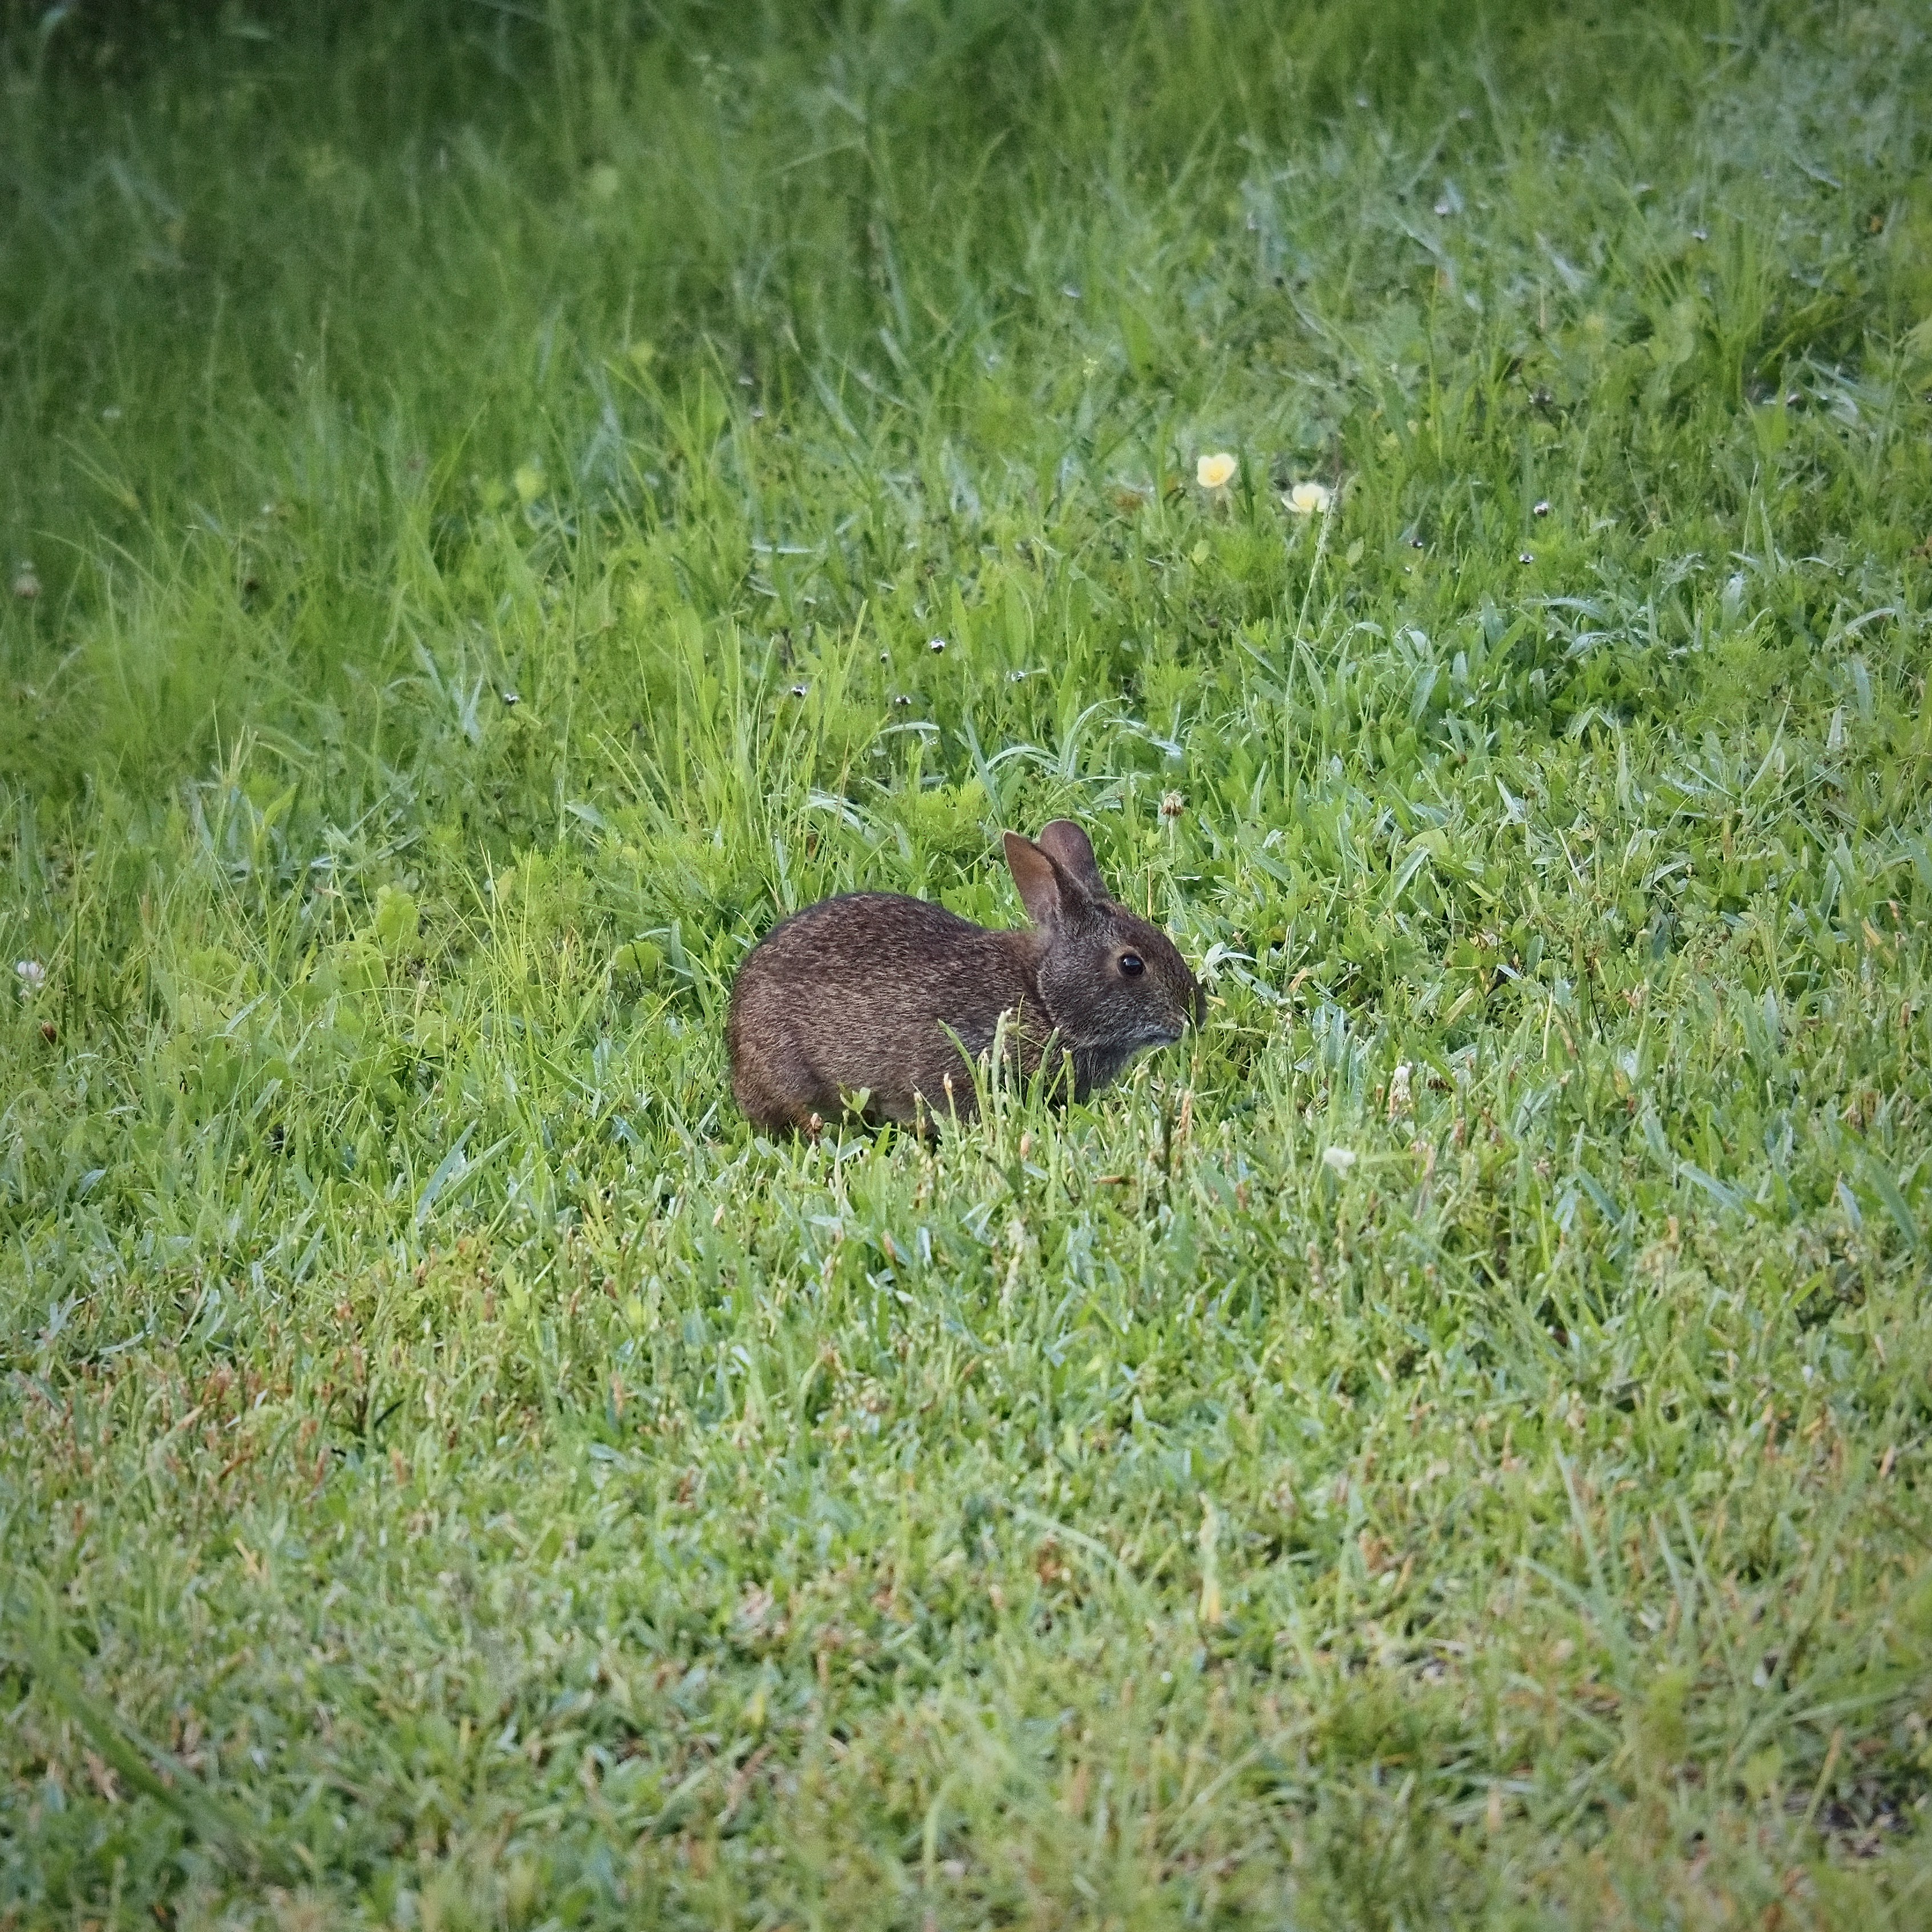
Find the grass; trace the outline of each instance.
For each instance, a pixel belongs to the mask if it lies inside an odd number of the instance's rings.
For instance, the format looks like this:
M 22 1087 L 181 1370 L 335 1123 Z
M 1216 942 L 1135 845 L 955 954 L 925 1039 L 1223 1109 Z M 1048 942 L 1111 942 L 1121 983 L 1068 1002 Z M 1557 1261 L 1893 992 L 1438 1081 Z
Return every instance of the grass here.
M 27 962 L 0 1022 L 0 1925 L 1899 1926 L 1932 1912 L 1932 1540 L 1928 599 L 1932 504 L 1932 40 L 1917 7 L 1324 4 L 497 8 L 424 4 L 328 14 L 15 18 L 0 48 L 0 957 Z M 1201 1033 L 1064 1117 L 1004 1095 L 965 1132 L 767 1144 L 730 1107 L 720 1036 L 734 962 L 780 913 L 862 880 L 1012 922 L 996 833 L 1076 814 L 1123 895 L 1167 923 L 1216 995 Z M 1194 487 L 1196 458 L 1226 448 L 1241 465 L 1224 498 Z M 1298 480 L 1337 490 L 1328 518 L 1283 508 Z

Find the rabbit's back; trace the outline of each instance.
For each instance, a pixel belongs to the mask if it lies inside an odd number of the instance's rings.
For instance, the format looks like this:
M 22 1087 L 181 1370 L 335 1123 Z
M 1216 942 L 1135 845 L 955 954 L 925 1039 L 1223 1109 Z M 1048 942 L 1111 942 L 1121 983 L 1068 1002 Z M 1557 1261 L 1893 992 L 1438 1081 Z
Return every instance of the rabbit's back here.
M 1031 932 L 988 931 L 926 901 L 896 895 L 860 892 L 821 901 L 781 922 L 746 956 L 734 985 L 727 1031 L 734 1093 L 748 1117 L 767 1130 L 805 1125 L 814 1114 L 829 1121 L 843 1112 L 846 1096 L 866 1093 L 869 1118 L 912 1122 L 922 1102 L 928 1115 L 972 1110 L 970 1072 L 960 1052 L 975 1057 L 992 1045 L 1001 1013 L 1016 1012 L 1022 1036 L 1029 1012 L 1040 1007 L 1036 976 L 1040 938 Z

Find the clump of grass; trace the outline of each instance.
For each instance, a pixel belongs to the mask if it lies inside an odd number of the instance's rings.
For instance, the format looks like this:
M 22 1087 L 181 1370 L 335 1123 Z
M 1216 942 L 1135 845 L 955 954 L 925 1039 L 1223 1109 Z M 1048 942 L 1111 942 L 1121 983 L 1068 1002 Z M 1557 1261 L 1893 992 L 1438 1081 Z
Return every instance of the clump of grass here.
M 61 24 L 6 40 L 5 473 L 4 611 L 0 1050 L 2 1914 L 24 1922 L 262 1916 L 428 1924 L 1896 1923 L 1922 1916 L 1932 1588 L 1925 1562 L 1927 957 L 1925 38 L 1907 10 L 1439 14 L 1362 3 L 1303 14 L 747 15 L 410 10 L 236 34 L 186 23 L 140 58 Z M 1199 1034 L 1065 1117 L 1006 1093 L 965 1132 L 768 1144 L 730 1110 L 719 1033 L 735 963 L 782 911 L 863 882 L 1012 920 L 994 835 L 1077 814 L 1123 894 L 1174 930 L 1215 995 Z

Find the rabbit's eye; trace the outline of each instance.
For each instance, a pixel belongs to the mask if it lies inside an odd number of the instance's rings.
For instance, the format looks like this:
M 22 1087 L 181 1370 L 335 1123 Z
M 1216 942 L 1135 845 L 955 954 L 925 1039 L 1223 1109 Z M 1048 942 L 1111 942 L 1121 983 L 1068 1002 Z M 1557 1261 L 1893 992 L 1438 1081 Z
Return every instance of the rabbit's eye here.
M 1129 952 L 1119 956 L 1118 963 L 1120 971 L 1126 976 L 1137 976 L 1144 971 L 1144 962 L 1138 955 Z

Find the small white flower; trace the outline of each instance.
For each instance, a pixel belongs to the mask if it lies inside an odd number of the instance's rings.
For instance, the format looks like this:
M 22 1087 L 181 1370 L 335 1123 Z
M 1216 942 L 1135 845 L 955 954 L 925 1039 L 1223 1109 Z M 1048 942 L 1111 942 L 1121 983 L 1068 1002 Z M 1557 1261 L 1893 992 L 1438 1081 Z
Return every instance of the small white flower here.
M 1346 1173 L 1354 1163 L 1358 1157 L 1354 1150 L 1336 1146 L 1330 1146 L 1324 1150 L 1322 1157 L 1323 1164 L 1337 1174 Z
M 31 562 L 22 562 L 12 581 L 11 588 L 13 596 L 22 601 L 32 601 L 41 595 L 42 584 Z
M 1412 1109 L 1411 1082 L 1412 1070 L 1409 1063 L 1400 1063 L 1392 1070 L 1388 1090 L 1388 1112 L 1390 1118 L 1394 1118 L 1408 1114 Z
M 1197 460 L 1196 482 L 1202 489 L 1215 492 L 1223 489 L 1231 482 L 1238 470 L 1238 458 L 1227 452 L 1204 454 Z
M 21 998 L 29 998 L 44 987 L 46 977 L 46 969 L 42 963 L 36 960 L 23 959 L 16 962 L 15 970 L 20 983 Z
M 1309 516 L 1327 514 L 1332 506 L 1332 492 L 1327 486 L 1314 481 L 1304 481 L 1295 484 L 1282 498 L 1286 506 L 1296 515 Z

